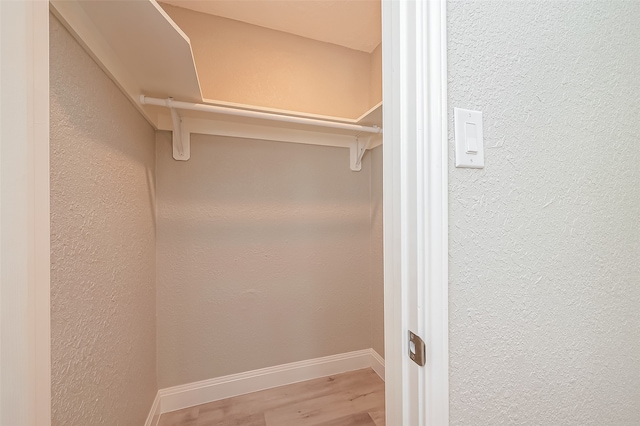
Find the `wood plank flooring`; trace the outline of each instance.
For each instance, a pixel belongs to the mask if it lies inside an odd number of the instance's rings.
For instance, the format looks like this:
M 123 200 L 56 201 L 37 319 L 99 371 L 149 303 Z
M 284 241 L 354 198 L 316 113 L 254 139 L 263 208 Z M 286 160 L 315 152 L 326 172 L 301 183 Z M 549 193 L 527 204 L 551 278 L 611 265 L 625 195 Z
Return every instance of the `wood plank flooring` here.
M 360 370 L 294 384 L 262 391 L 162 414 L 158 426 L 351 426 L 384 426 L 384 383 L 371 368 Z

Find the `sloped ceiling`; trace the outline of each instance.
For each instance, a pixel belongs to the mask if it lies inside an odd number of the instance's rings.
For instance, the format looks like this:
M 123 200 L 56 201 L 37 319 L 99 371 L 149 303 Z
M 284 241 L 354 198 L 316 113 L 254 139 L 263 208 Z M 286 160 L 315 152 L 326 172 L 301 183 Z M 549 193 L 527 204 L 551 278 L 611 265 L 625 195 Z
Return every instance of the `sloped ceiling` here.
M 370 53 L 381 41 L 381 19 L 380 0 L 168 0 L 162 2 L 168 4 L 244 22 L 354 49 Z

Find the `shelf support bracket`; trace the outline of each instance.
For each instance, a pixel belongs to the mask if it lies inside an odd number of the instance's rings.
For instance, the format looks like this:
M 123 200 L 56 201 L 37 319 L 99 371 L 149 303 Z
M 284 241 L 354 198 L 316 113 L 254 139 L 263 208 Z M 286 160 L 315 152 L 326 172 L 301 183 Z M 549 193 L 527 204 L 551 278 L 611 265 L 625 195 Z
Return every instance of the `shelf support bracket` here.
M 186 161 L 190 159 L 190 134 L 179 112 L 173 105 L 173 99 L 170 97 L 167 101 L 167 105 L 170 109 L 173 123 L 173 134 L 172 138 L 173 152 L 173 159 L 181 161 Z
M 350 144 L 350 169 L 353 171 L 360 171 L 362 164 L 362 159 L 367 149 L 372 138 L 372 135 L 362 139 L 356 135 L 355 141 Z

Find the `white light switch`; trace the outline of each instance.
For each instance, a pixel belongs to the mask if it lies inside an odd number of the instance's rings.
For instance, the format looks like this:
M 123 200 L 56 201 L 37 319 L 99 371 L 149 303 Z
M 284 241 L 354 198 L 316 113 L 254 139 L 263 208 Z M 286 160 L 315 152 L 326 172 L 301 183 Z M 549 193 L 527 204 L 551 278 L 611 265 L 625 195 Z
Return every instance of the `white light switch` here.
M 455 167 L 484 168 L 484 163 L 483 129 L 482 124 L 482 112 L 457 108 L 454 108 L 455 142 Z
M 477 140 L 476 127 L 477 127 L 475 123 L 467 122 L 465 124 L 466 151 L 469 154 L 476 154 L 478 150 L 477 145 L 478 147 Z

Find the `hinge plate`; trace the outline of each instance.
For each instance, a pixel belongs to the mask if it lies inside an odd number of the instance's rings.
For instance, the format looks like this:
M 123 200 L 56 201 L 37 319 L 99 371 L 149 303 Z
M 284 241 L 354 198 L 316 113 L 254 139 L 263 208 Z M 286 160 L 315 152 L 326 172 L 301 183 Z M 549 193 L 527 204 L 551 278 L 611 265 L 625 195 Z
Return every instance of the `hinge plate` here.
M 416 364 L 420 366 L 424 366 L 426 362 L 425 349 L 425 345 L 422 339 L 417 335 L 409 330 L 409 356 Z

